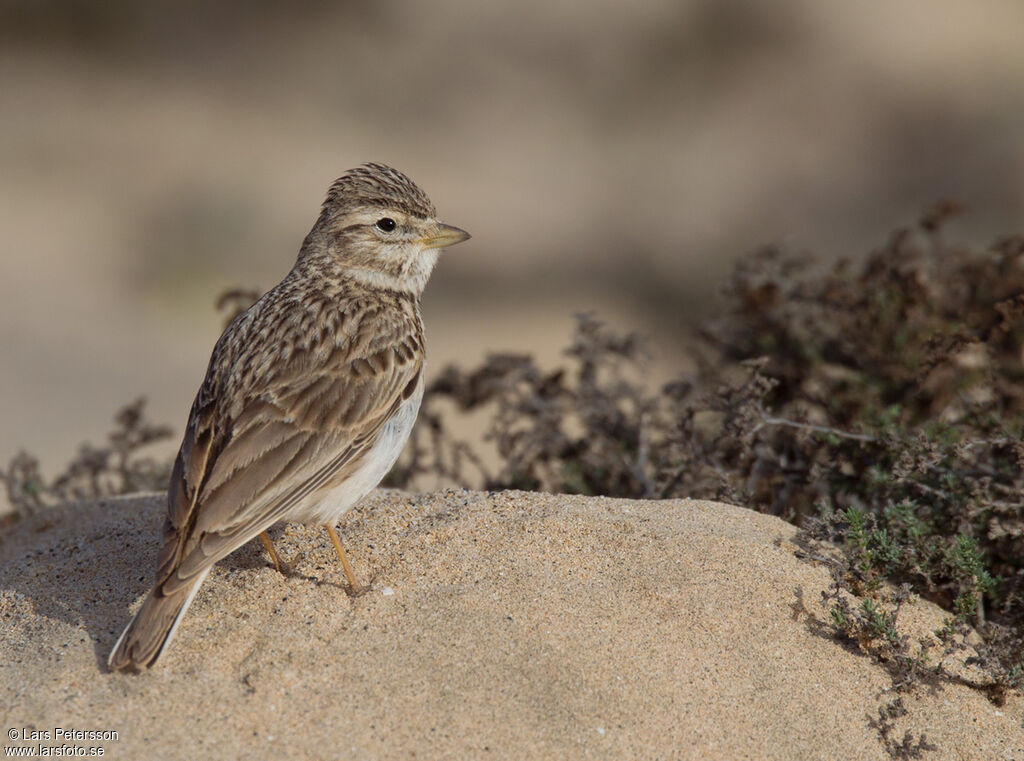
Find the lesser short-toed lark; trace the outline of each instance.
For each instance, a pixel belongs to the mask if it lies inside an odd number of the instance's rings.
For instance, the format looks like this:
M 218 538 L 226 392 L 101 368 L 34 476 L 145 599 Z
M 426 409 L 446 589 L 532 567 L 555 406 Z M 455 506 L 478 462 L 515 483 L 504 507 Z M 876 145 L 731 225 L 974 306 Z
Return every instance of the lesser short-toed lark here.
M 283 280 L 231 323 L 215 346 L 204 381 L 194 401 L 169 486 L 168 509 L 155 584 L 114 647 L 107 663 L 112 670 L 151 667 L 163 653 L 212 565 L 258 535 L 281 567 L 265 530 L 280 520 L 325 525 L 353 588 L 357 584 L 334 528 L 341 516 L 372 490 L 390 470 L 410 434 L 423 394 L 424 336 L 419 299 L 442 248 L 468 239 L 468 232 L 439 222 L 428 196 L 402 173 L 381 164 L 367 164 L 344 173 L 331 187 L 316 223 L 302 245 L 296 264 Z

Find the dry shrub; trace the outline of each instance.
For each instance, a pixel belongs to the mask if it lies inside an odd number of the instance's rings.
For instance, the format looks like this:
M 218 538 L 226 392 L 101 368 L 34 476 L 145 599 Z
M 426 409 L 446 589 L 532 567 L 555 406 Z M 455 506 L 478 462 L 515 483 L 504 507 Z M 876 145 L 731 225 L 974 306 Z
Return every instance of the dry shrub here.
M 142 452 L 152 443 L 169 438 L 172 434 L 170 427 L 153 424 L 145 418 L 145 399 L 139 398 L 115 414 L 115 429 L 108 434 L 106 445 L 82 444 L 77 455 L 54 479 L 47 479 L 41 472 L 37 458 L 21 450 L 10 462 L 6 471 L 0 471 L 0 478 L 7 490 L 9 500 L 15 510 L 14 515 L 32 513 L 42 508 L 71 501 L 138 492 L 165 489 L 171 472 L 171 463 L 158 461 Z

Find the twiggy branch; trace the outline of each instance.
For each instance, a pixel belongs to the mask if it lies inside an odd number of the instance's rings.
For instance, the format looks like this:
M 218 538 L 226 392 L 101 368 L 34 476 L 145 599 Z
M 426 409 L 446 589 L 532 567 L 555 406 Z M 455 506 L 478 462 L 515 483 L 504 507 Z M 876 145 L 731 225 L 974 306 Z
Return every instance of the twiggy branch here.
M 845 431 L 831 427 L 799 422 L 777 417 L 765 415 L 763 418 L 762 424 L 754 428 L 754 432 L 764 425 L 776 425 L 811 431 L 819 433 L 831 435 L 841 438 L 865 442 L 878 442 L 878 437 L 865 434 L 858 434 Z

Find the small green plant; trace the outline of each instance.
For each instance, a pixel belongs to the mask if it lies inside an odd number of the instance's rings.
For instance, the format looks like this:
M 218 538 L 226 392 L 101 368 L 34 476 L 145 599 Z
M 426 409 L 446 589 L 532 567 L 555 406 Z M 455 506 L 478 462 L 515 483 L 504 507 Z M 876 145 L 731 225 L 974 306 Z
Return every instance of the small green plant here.
M 984 595 L 992 593 L 996 587 L 996 581 L 985 567 L 984 560 L 977 539 L 959 534 L 948 552 L 948 562 L 951 568 L 951 572 L 958 585 L 959 592 L 954 600 L 953 608 L 957 615 L 964 618 L 977 614 L 980 618 L 983 610 L 982 603 Z

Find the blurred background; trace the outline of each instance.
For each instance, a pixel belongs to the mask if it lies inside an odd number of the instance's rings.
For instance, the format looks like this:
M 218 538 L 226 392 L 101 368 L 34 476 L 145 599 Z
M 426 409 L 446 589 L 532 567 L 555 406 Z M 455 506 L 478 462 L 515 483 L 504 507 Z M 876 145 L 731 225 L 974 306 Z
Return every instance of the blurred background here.
M 86 439 L 101 440 L 115 411 L 139 394 L 149 397 L 151 418 L 175 427 L 174 449 L 222 322 L 213 302 L 228 287 L 268 289 L 287 272 L 333 178 L 367 159 L 389 163 L 410 175 L 434 199 L 443 219 L 473 232 L 474 240 L 445 253 L 423 300 L 432 371 L 452 361 L 473 365 L 489 351 L 519 349 L 553 362 L 569 339 L 574 313 L 590 309 L 618 328 L 651 336 L 659 374 L 686 367 L 685 333 L 711 306 L 734 259 L 765 243 L 780 243 L 830 258 L 864 253 L 939 198 L 958 198 L 970 211 L 950 227 L 957 240 L 984 244 L 1024 226 L 1024 5 L 1018 0 L 897 0 L 870 4 L 813 0 L 521 0 L 517 2 L 201 2 L 197 0 L 0 0 L 0 464 L 22 447 L 39 455 L 52 475 Z

